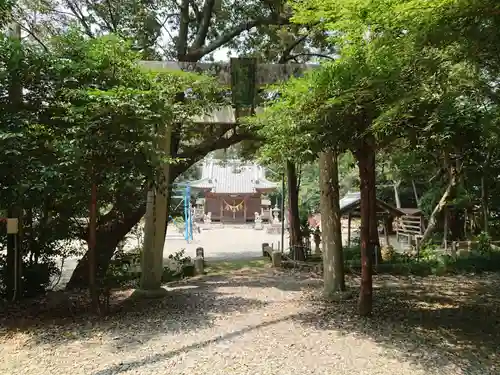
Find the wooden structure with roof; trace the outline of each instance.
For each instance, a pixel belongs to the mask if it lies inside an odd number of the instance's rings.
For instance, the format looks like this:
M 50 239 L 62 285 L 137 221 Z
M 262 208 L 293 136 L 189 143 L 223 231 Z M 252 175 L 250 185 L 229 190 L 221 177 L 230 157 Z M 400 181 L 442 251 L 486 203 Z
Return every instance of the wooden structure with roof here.
M 347 217 L 347 246 L 350 246 L 351 242 L 351 218 L 360 216 L 360 205 L 361 201 L 360 192 L 350 192 L 340 199 L 339 203 L 341 216 L 343 217 Z M 397 218 L 404 216 L 405 212 L 377 198 L 376 202 L 377 212 L 377 216 L 384 218 L 390 217 Z M 315 223 L 320 224 L 321 216 L 316 214 L 315 217 L 310 219 L 309 223 Z M 388 231 L 384 221 L 384 232 L 386 235 L 386 243 L 388 243 Z
M 351 239 L 351 221 L 352 217 L 360 217 L 360 207 L 361 199 L 360 192 L 352 192 L 346 194 L 340 201 L 340 207 L 341 215 L 348 218 L 347 231 L 348 229 L 347 238 L 347 243 L 350 247 Z M 396 218 L 406 215 L 403 211 L 377 198 L 376 200 L 377 214 L 378 217 L 384 218 L 389 217 Z M 384 226 L 385 241 L 387 245 L 389 244 L 388 231 L 385 220 L 383 220 Z
M 277 184 L 266 179 L 265 170 L 262 166 L 254 163 L 246 163 L 236 160 L 227 161 L 208 159 L 203 163 L 201 179 L 190 183 L 192 191 L 202 192 L 204 196 L 203 213 L 210 216 L 212 221 L 227 223 L 244 223 L 255 220 L 255 213 L 259 214 L 263 221 L 269 221 L 271 217 L 270 202 L 263 195 L 273 191 L 277 188 Z

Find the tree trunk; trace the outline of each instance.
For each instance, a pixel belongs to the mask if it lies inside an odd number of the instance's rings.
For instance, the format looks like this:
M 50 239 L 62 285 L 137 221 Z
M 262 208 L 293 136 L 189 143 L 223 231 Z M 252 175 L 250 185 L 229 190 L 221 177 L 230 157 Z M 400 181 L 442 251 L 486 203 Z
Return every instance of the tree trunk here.
M 370 193 L 370 240 L 372 252 L 372 261 L 374 261 L 376 265 L 382 261 L 381 250 L 378 227 L 377 205 L 376 188 L 376 156 L 374 146 L 370 152 L 368 156 L 368 169 L 370 173 L 370 177 L 369 179 L 370 185 L 369 189 Z
M 420 205 L 420 201 L 417 190 L 416 185 L 414 180 L 412 180 L 412 185 L 413 191 L 417 206 L 418 208 Z
M 399 188 L 400 182 L 393 182 L 393 186 L 395 198 L 396 206 L 397 208 L 401 208 L 401 204 L 399 192 Z
M 443 210 L 446 206 L 449 200 L 451 199 L 457 184 L 457 176 L 455 170 L 451 174 L 449 182 L 446 189 L 438 203 L 435 207 L 429 219 L 427 227 L 425 231 L 421 240 L 421 244 L 423 244 L 429 240 L 431 236 L 437 225 L 437 220 Z
M 488 193 L 488 189 L 486 180 L 486 176 L 482 176 L 481 179 L 481 205 L 483 220 L 483 226 L 482 231 L 485 233 L 489 233 L 489 214 Z
M 117 195 L 115 207 L 107 214 L 103 216 L 98 224 L 96 237 L 97 268 L 98 277 L 107 271 L 108 266 L 118 244 L 141 219 L 144 215 L 146 211 L 146 197 L 145 190 L 137 191 L 135 189 L 132 191 L 120 191 Z M 180 175 L 196 162 L 200 160 L 211 151 L 227 147 L 242 140 L 238 134 L 228 138 L 215 138 L 205 141 L 203 145 L 198 147 L 198 153 L 186 154 L 178 154 L 178 150 L 180 141 L 177 137 L 173 137 L 173 156 L 183 159 L 187 159 L 186 163 L 176 165 L 172 167 L 170 181 L 174 181 Z M 85 254 L 80 260 L 71 277 L 67 285 L 67 289 L 83 288 L 88 288 L 88 254 Z M 82 229 L 81 239 L 88 241 L 88 227 L 86 230 Z
M 377 214 L 373 210 L 376 202 L 372 202 L 375 195 L 375 180 L 374 176 L 375 160 L 375 150 L 369 139 L 365 139 L 361 147 L 355 154 L 358 161 L 360 182 L 360 196 L 361 200 L 360 204 L 361 224 L 360 230 L 361 250 L 361 282 L 360 293 L 358 303 L 358 311 L 361 316 L 367 316 L 371 314 L 372 310 L 373 287 L 372 282 L 372 261 L 374 253 L 374 241 L 375 237 L 373 233 L 373 217 Z
M 153 290 L 160 289 L 163 270 L 163 253 L 165 240 L 166 224 L 168 216 L 168 194 L 170 190 L 170 165 L 166 164 L 158 170 L 158 181 L 154 194 L 151 190 L 148 194 L 145 233 L 145 238 L 141 263 L 141 289 Z M 160 147 L 161 151 L 166 155 L 171 155 L 172 130 L 171 126 L 161 126 L 159 132 L 163 137 Z
M 448 235 L 449 214 L 449 211 L 447 207 L 444 208 L 444 213 L 443 236 L 443 245 L 445 252 L 447 251 Z
M 18 198 L 22 196 L 22 191 L 17 191 L 16 201 L 12 202 L 12 206 L 8 208 L 8 218 L 14 219 L 18 219 L 17 233 L 11 233 L 7 234 L 7 248 L 5 274 L 5 280 L 7 295 L 8 299 L 16 300 L 22 297 L 22 267 L 23 219 L 22 215 L 23 211 Z M 9 101 L 14 111 L 21 108 L 23 98 L 20 74 L 19 70 L 15 69 L 11 78 L 11 84 L 8 91 Z M 16 23 L 12 23 L 9 28 L 9 36 L 12 40 L 21 41 L 21 30 L 20 25 Z M 10 179 L 16 184 L 20 183 L 19 169 L 11 164 Z M 17 51 L 11 56 L 13 64 L 20 64 L 14 60 L 18 59 L 22 60 L 21 52 Z
M 325 296 L 331 296 L 336 292 L 345 290 L 345 283 L 343 261 L 340 209 L 339 203 L 340 197 L 338 175 L 338 169 L 337 156 L 334 151 L 321 152 L 319 156 L 320 178 L 320 204 L 323 250 L 323 266 L 324 292 Z
M 290 246 L 292 250 L 292 257 L 296 260 L 305 260 L 304 250 L 302 247 L 299 212 L 298 187 L 297 189 L 298 180 L 295 165 L 293 162 L 287 160 L 286 165 L 288 188 L 289 207 L 290 219 L 289 223 L 290 237 Z
M 142 206 L 133 211 L 131 210 L 120 213 L 119 217 L 113 220 L 107 225 L 98 225 L 96 233 L 96 245 L 95 249 L 96 257 L 96 278 L 102 278 L 106 273 L 111 259 L 117 246 L 120 242 L 140 220 L 144 216 L 145 210 L 145 205 Z M 87 252 L 78 263 L 66 287 L 67 290 L 76 289 L 84 289 L 89 287 L 89 252 Z
M 99 292 L 97 286 L 97 271 L 96 240 L 97 216 L 97 186 L 95 182 L 92 182 L 89 215 L 89 237 L 88 241 L 89 273 L 89 291 L 92 303 L 92 307 L 95 313 L 99 311 Z

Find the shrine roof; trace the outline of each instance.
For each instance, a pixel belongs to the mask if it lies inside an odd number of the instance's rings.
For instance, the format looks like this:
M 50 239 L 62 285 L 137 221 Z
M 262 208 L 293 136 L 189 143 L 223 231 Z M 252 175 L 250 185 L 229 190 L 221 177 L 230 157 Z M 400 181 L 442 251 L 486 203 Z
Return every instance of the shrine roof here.
M 213 159 L 209 159 L 204 162 L 202 169 L 202 174 L 201 179 L 190 183 L 192 189 L 198 189 L 220 194 L 252 194 L 258 192 L 270 191 L 277 188 L 277 184 L 266 179 L 265 174 L 265 169 L 261 166 L 255 163 L 246 163 L 236 160 L 230 160 L 226 161 Z
M 348 192 L 344 197 L 340 199 L 339 203 L 341 214 L 344 215 L 355 210 L 359 209 L 361 199 L 360 192 Z M 396 216 L 402 216 L 405 214 L 402 210 L 395 207 L 377 198 L 376 203 L 377 208 L 382 211 Z

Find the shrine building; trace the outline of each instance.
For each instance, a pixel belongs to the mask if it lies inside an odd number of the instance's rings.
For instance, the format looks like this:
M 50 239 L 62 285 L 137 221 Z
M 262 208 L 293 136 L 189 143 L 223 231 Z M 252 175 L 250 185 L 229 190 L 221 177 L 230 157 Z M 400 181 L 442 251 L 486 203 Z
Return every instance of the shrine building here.
M 240 223 L 253 222 L 256 217 L 255 212 L 259 215 L 263 221 L 269 221 L 271 217 L 271 203 L 265 195 L 277 189 L 277 184 L 266 179 L 265 170 L 262 166 L 254 163 L 245 163 L 238 160 L 226 160 L 208 159 L 203 162 L 200 180 L 190 182 L 192 193 L 201 192 L 203 198 L 196 200 L 195 220 L 202 220 L 207 217 L 213 222 L 230 223 Z

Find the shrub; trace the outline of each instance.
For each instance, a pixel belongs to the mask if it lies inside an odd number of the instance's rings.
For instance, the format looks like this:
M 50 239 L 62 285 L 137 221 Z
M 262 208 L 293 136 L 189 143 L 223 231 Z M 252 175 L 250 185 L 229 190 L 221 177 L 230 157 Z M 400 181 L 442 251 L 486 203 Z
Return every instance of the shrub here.
M 469 254 L 465 257 L 459 257 L 455 258 L 447 254 L 440 254 L 430 248 L 426 248 L 418 259 L 410 254 L 405 254 L 395 253 L 393 259 L 380 264 L 373 271 L 379 273 L 388 273 L 396 275 L 411 275 L 426 276 L 431 274 L 440 275 L 459 273 L 470 273 L 491 272 L 500 271 L 500 251 L 491 250 L 487 253 L 477 251 Z M 360 259 L 345 259 L 346 271 L 360 272 L 361 267 Z
M 343 256 L 345 261 L 349 262 L 354 261 L 359 261 L 360 263 L 361 257 L 361 250 L 359 245 L 356 246 L 346 247 L 343 250 Z
M 480 254 L 484 255 L 488 255 L 491 253 L 492 249 L 491 243 L 491 239 L 488 233 L 482 232 L 477 236 L 478 246 L 477 250 Z
M 436 245 L 426 245 L 420 249 L 418 256 L 420 260 L 434 260 L 439 256 L 437 252 L 438 246 Z
M 57 275 L 61 272 L 56 266 L 54 262 L 48 260 L 41 263 L 28 263 L 23 266 L 22 273 L 22 280 L 23 296 L 28 298 L 35 297 L 44 293 L 50 285 L 52 277 Z
M 140 270 L 138 267 L 142 254 L 141 250 L 137 249 L 135 251 L 125 252 L 121 249 L 115 252 L 107 271 L 106 278 L 103 283 L 110 287 L 120 287 L 140 279 Z
M 50 287 L 52 278 L 60 274 L 60 271 L 54 262 L 50 260 L 45 260 L 36 263 L 34 262 L 24 261 L 22 266 L 21 285 L 21 296 L 27 298 L 32 298 L 44 293 Z M 7 292 L 6 287 L 6 255 L 0 255 L 0 296 L 5 296 Z
M 389 262 L 393 260 L 396 254 L 396 252 L 393 246 L 390 245 L 382 247 L 381 252 L 382 260 L 385 262 Z
M 106 276 L 105 284 L 109 287 L 120 287 L 132 284 L 137 284 L 141 278 L 140 261 L 142 254 L 140 249 L 130 252 L 117 251 L 114 255 Z M 162 280 L 163 283 L 194 276 L 195 272 L 191 258 L 185 255 L 185 250 L 184 249 L 174 254 L 169 255 L 168 259 L 172 261 L 169 265 L 163 267 Z

